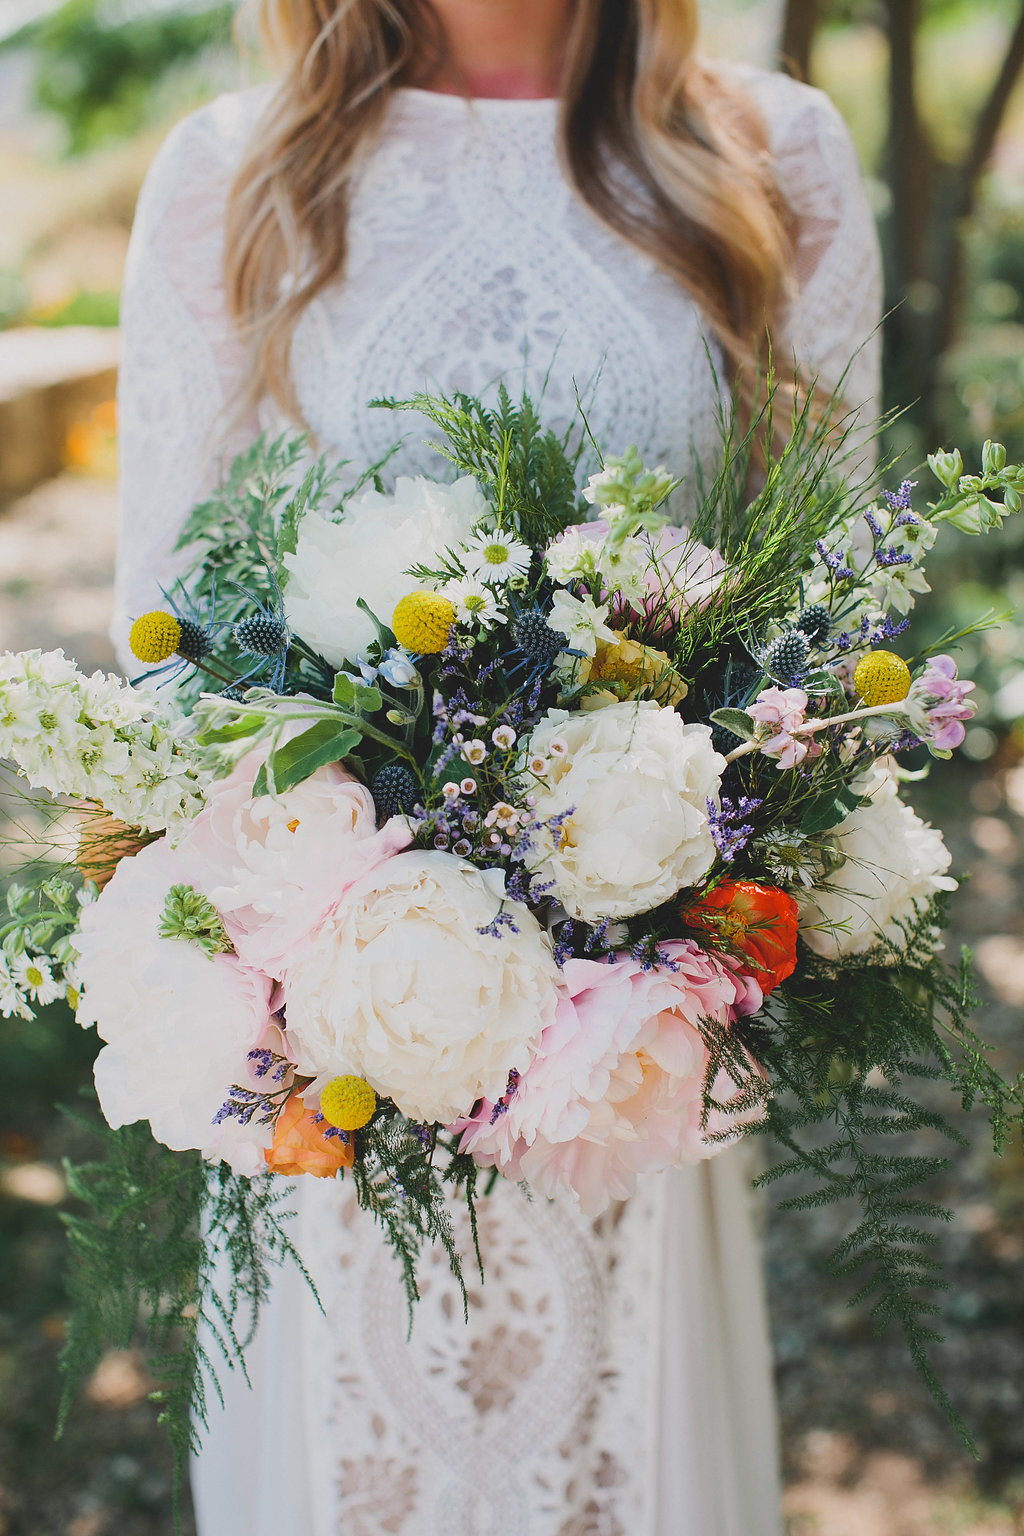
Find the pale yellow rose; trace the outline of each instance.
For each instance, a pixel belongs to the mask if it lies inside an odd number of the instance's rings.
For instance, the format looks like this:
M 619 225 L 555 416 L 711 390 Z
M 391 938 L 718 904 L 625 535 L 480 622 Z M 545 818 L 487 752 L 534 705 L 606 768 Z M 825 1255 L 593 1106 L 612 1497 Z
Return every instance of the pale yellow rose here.
M 576 679 L 579 684 L 605 684 L 600 688 L 585 692 L 580 699 L 580 709 L 590 711 L 641 696 L 652 699 L 666 707 L 673 707 L 687 696 L 688 686 L 674 669 L 668 655 L 620 634 L 614 644 L 599 640 L 593 658 L 582 657 Z

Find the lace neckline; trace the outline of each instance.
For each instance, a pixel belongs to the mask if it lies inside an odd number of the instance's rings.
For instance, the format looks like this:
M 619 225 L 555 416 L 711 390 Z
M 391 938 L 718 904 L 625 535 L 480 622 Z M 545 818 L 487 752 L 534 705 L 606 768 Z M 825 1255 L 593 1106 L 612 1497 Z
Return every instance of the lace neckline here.
M 496 118 L 544 118 L 556 112 L 560 104 L 559 97 L 516 97 L 508 98 L 486 97 L 469 97 L 458 94 L 434 91 L 420 87 L 402 86 L 395 90 L 396 99 L 428 110 L 455 115 L 462 113 L 492 116 Z

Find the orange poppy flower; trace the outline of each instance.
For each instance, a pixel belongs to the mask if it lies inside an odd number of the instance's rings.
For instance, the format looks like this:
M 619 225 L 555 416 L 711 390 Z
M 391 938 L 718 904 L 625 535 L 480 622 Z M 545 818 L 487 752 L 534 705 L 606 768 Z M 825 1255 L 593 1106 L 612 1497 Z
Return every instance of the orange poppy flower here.
M 782 890 L 752 881 L 724 880 L 700 900 L 684 910 L 686 921 L 705 927 L 740 957 L 749 962 L 752 974 L 766 995 L 792 974 L 796 966 L 796 944 L 798 928 L 798 908 L 794 898 Z
M 323 1134 L 324 1123 L 315 1123 L 313 1110 L 307 1108 L 298 1094 L 292 1094 L 277 1120 L 272 1148 L 263 1150 L 269 1171 L 287 1176 L 309 1173 L 318 1178 L 334 1177 L 340 1168 L 352 1166 L 354 1158 L 354 1148 L 351 1142 L 347 1145 L 336 1138 L 326 1139 Z

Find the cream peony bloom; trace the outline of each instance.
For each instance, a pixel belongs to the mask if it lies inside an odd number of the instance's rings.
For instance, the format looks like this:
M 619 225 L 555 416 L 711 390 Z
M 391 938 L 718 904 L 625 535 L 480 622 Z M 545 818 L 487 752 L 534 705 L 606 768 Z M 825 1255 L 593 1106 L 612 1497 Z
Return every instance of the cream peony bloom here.
M 554 894 L 570 915 L 589 922 L 624 917 L 651 909 L 702 878 L 717 857 L 707 818 L 706 801 L 717 796 L 725 761 L 712 747 L 710 727 L 684 723 L 674 710 L 648 701 L 610 704 L 591 713 L 551 710 L 530 736 L 528 754 L 549 757 L 551 741 L 562 740 L 567 750 L 552 763 L 548 776 L 533 787 L 538 821 L 565 816 L 559 836 L 549 835 L 541 879 L 554 881 Z
M 246 1128 L 233 1119 L 217 1126 L 212 1121 L 234 1083 L 249 1084 L 246 1056 L 268 1023 L 271 982 L 227 953 L 209 957 L 192 942 L 159 938 L 158 929 L 166 895 L 172 885 L 198 883 L 195 863 L 162 840 L 121 861 L 101 896 L 83 908 L 80 930 L 75 939 L 82 996 L 76 1017 L 82 1025 L 95 1024 L 105 1044 L 94 1065 L 96 1086 L 104 1116 L 113 1128 L 146 1118 L 156 1138 L 175 1150 L 197 1148 L 210 1160 L 224 1159 L 238 1172 L 252 1175 L 263 1170 L 262 1147 L 270 1145 L 270 1131 L 255 1120 Z
M 284 975 L 288 1037 L 300 1071 L 323 1080 L 346 1073 L 361 1076 L 409 1117 L 429 1123 L 453 1121 L 482 1097 L 498 1099 L 512 1070 L 526 1071 L 536 1040 L 553 1017 L 560 978 L 546 937 L 527 908 L 504 900 L 503 877 L 441 852 L 400 853 L 354 887 L 297 954 Z M 480 930 L 492 925 L 503 903 L 518 932 L 503 926 L 498 937 Z
M 373 622 L 356 604 L 360 597 L 386 626 L 399 600 L 417 584 L 405 572 L 417 565 L 434 566 L 443 552 L 469 540 L 475 525 L 489 510 L 475 480 L 465 476 L 448 487 L 421 477 L 399 477 L 392 496 L 369 490 L 348 502 L 339 522 L 311 512 L 300 524 L 296 549 L 284 562 L 288 572 L 285 601 L 290 626 L 335 668 L 354 662 L 377 635 Z
M 880 947 L 880 958 L 891 959 L 891 951 L 882 944 L 904 948 L 905 937 L 900 923 L 913 919 L 915 908 L 926 904 L 937 892 L 955 890 L 957 882 L 946 875 L 952 858 L 938 831 L 923 822 L 899 799 L 897 780 L 881 761 L 855 787 L 870 799 L 868 804 L 853 812 L 840 827 L 834 841 L 845 862 L 827 877 L 826 888 L 816 887 L 799 898 L 801 934 L 808 946 L 821 956 L 834 960 Z

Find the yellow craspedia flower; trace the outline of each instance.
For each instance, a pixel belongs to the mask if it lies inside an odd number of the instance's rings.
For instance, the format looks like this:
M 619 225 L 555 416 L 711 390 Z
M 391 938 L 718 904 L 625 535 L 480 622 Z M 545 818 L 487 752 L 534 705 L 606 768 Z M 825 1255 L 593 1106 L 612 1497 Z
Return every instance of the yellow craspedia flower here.
M 175 654 L 181 641 L 182 631 L 181 623 L 173 616 L 161 611 L 154 611 L 145 614 L 135 620 L 130 631 L 129 644 L 132 653 L 144 663 L 153 664 L 165 661 Z
M 865 704 L 871 707 L 882 706 L 900 702 L 907 697 L 911 684 L 911 674 L 906 662 L 896 654 L 883 650 L 875 650 L 864 656 L 857 664 L 854 675 L 854 685 Z
M 421 655 L 437 654 L 445 649 L 455 617 L 454 605 L 441 594 L 422 588 L 409 594 L 400 600 L 394 611 L 391 625 L 398 643 L 408 650 Z
M 353 1131 L 364 1127 L 371 1119 L 376 1108 L 377 1100 L 375 1092 L 368 1082 L 356 1076 L 347 1075 L 335 1078 L 322 1090 L 320 1102 L 320 1109 L 325 1119 L 336 1128 L 346 1131 Z

